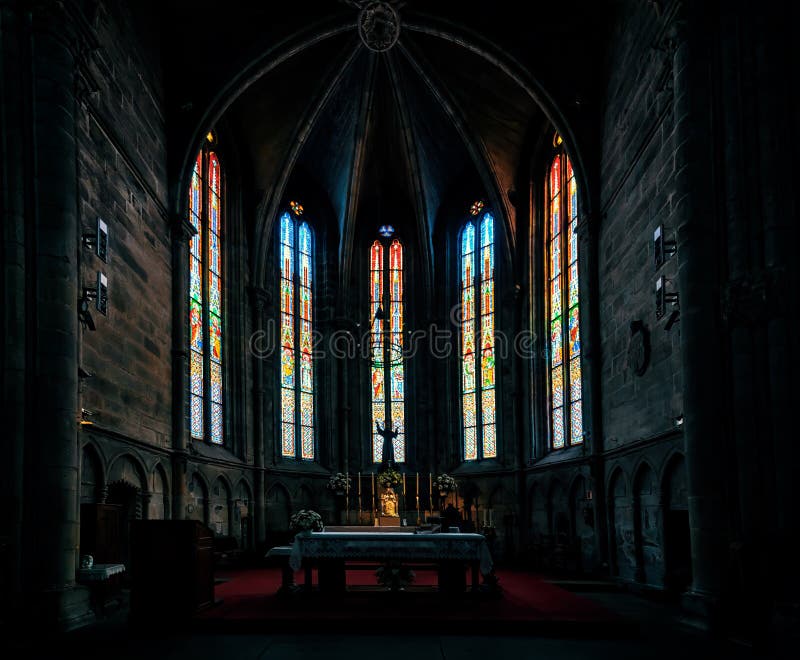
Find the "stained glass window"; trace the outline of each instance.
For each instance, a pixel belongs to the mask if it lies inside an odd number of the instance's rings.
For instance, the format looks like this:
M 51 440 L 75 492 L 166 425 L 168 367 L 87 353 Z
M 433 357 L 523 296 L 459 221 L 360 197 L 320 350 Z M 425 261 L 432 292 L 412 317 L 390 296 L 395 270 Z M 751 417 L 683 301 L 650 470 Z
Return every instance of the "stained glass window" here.
M 577 187 L 571 161 L 562 150 L 554 159 L 550 168 L 547 185 L 547 258 L 546 263 L 548 287 L 547 294 L 547 317 L 550 331 L 549 354 L 550 408 L 551 448 L 558 449 L 583 442 L 580 326 L 577 232 Z M 561 138 L 554 138 L 554 145 L 561 147 Z
M 404 300 L 404 256 L 402 244 L 397 238 L 385 244 L 377 239 L 370 247 L 369 256 L 370 315 L 371 323 L 371 383 L 370 387 L 372 414 L 373 462 L 380 463 L 383 459 L 383 436 L 378 433 L 377 426 L 398 432 L 393 441 L 394 462 L 403 463 L 406 459 L 405 426 L 405 381 L 403 352 Z M 384 232 L 379 232 L 386 239 Z
M 291 202 L 289 210 L 280 216 L 278 230 L 280 321 L 280 391 L 281 454 L 285 457 L 313 460 L 315 456 L 314 427 L 313 313 L 313 234 L 307 222 L 299 220 L 304 208 L 297 202 Z
M 496 410 L 495 318 L 495 265 L 494 244 L 495 221 L 491 212 L 485 212 L 479 220 L 469 220 L 462 229 L 460 240 L 460 299 L 462 322 L 461 335 L 462 422 L 464 459 L 468 461 L 497 457 Z M 476 202 L 470 209 L 471 215 L 479 215 L 484 204 Z
M 222 172 L 217 154 L 206 147 L 197 156 L 192 174 L 189 193 L 189 221 L 196 231 L 191 240 L 189 262 L 189 349 L 190 431 L 193 438 L 200 440 L 208 438 L 214 444 L 224 444 L 223 402 L 224 398 L 223 365 L 223 259 L 222 251 L 223 207 Z M 213 134 L 209 132 L 208 143 L 213 143 Z

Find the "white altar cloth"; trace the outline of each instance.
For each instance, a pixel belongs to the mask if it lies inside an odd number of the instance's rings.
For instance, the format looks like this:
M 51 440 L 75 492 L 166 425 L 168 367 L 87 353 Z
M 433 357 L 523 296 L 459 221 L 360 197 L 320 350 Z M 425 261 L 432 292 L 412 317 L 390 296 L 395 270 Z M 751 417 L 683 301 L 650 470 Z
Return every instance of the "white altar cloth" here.
M 304 560 L 336 559 L 350 561 L 372 560 L 425 561 L 462 561 L 478 564 L 483 575 L 488 575 L 494 567 L 484 535 L 470 533 L 440 533 L 436 534 L 345 532 L 313 532 L 308 534 L 298 534 L 295 538 L 289 560 L 290 567 L 294 570 L 299 570 Z
M 91 582 L 108 580 L 112 576 L 124 572 L 125 568 L 124 564 L 96 564 L 91 568 L 82 568 L 78 570 L 77 575 L 79 581 L 84 581 Z

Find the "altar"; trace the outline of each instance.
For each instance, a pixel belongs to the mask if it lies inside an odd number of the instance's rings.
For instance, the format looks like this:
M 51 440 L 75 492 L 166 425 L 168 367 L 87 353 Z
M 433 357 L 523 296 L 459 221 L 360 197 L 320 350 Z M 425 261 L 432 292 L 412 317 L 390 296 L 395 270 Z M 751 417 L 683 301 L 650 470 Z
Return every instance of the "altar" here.
M 323 531 L 297 535 L 291 548 L 288 565 L 295 571 L 305 568 L 306 587 L 311 588 L 311 568 L 315 566 L 319 569 L 320 587 L 326 590 L 343 591 L 345 587 L 345 571 L 348 564 L 365 561 L 411 563 L 428 562 L 438 564 L 441 575 L 452 572 L 454 567 L 461 566 L 468 565 L 471 569 L 473 590 L 479 589 L 479 575 L 491 575 L 493 565 L 485 537 L 475 533 L 341 532 L 327 532 Z

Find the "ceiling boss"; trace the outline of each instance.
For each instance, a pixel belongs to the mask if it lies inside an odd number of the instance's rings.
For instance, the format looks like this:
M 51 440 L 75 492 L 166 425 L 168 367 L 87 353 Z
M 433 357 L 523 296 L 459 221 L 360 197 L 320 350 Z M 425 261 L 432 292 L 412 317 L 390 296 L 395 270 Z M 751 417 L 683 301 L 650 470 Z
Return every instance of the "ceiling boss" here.
M 374 52 L 383 52 L 388 50 L 397 42 L 400 32 L 400 19 L 397 10 L 386 2 L 370 2 L 361 9 L 358 19 L 358 29 L 360 37 L 365 46 Z

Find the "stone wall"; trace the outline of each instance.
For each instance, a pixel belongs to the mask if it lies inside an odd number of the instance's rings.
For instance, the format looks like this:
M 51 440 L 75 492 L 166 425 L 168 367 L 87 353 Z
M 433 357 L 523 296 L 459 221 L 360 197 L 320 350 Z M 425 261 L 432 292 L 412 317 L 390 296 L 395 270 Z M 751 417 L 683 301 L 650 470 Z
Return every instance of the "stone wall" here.
M 98 217 L 108 224 L 109 238 L 108 263 L 103 263 L 90 249 L 82 249 L 80 275 L 83 286 L 93 285 L 100 270 L 108 277 L 108 316 L 103 316 L 92 306 L 91 311 L 97 330 L 82 332 L 81 367 L 95 375 L 83 381 L 80 406 L 98 413 L 90 419 L 99 427 L 140 441 L 164 447 L 171 445 L 171 291 L 172 285 L 170 231 L 167 215 L 166 142 L 164 115 L 164 81 L 157 45 L 157 22 L 146 19 L 143 7 L 108 1 L 95 17 L 95 28 L 100 47 L 91 57 L 88 69 L 92 88 L 85 95 L 78 119 L 79 222 L 82 233 L 94 233 Z
M 680 343 L 680 323 L 666 331 L 666 318 L 655 318 L 655 281 L 660 274 L 666 276 L 668 290 L 676 290 L 676 258 L 657 270 L 654 266 L 653 231 L 663 223 L 666 239 L 674 241 L 677 227 L 673 214 L 674 180 L 675 171 L 672 106 L 672 60 L 664 45 L 664 21 L 647 3 L 625 2 L 615 22 L 606 66 L 607 76 L 602 122 L 602 150 L 600 166 L 601 212 L 598 250 L 600 335 L 602 347 L 602 410 L 604 445 L 607 450 L 673 430 L 673 419 L 682 413 Z M 651 338 L 650 365 L 641 377 L 636 375 L 629 349 L 632 321 L 642 321 Z

